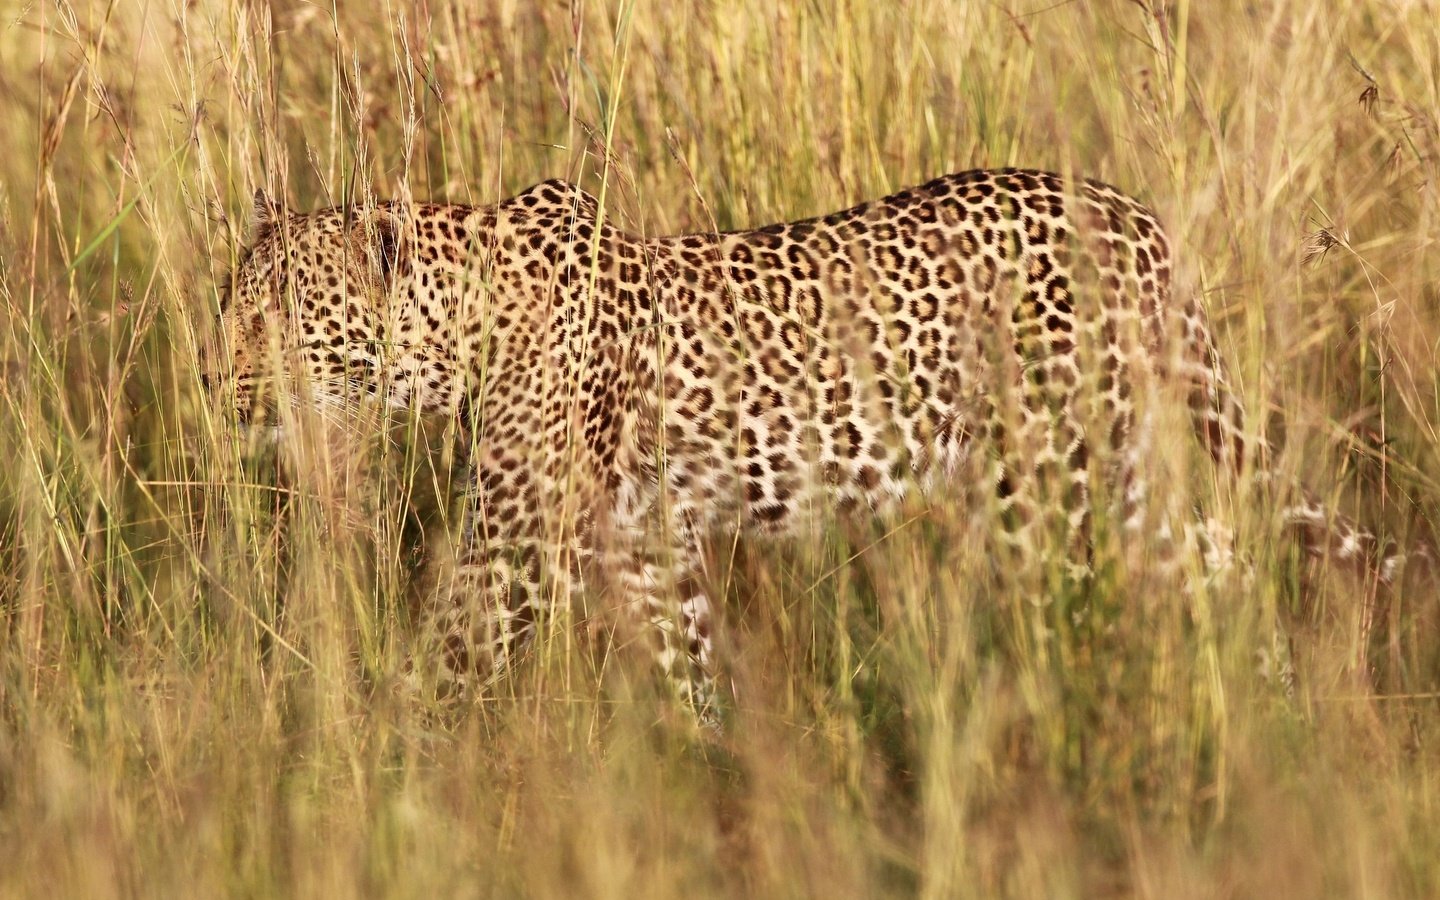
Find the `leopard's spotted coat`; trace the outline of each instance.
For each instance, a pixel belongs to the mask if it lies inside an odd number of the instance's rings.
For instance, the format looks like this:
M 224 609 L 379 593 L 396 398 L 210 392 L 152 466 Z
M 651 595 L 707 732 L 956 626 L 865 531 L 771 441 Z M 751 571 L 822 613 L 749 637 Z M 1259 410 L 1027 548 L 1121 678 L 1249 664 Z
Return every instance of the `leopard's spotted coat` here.
M 995 512 L 1014 546 L 1026 547 L 1038 528 L 1057 527 L 1072 536 L 1072 562 L 1083 569 L 1094 496 L 1108 497 L 1121 524 L 1146 537 L 1144 454 L 1166 402 L 1181 409 L 1222 474 L 1266 466 L 1264 447 L 1248 433 L 1200 307 L 1172 296 L 1172 247 L 1153 213 L 1108 185 L 1007 168 L 954 174 L 829 216 L 741 232 L 641 239 L 609 225 L 595 199 L 563 181 L 548 181 L 492 206 L 390 205 L 283 215 L 261 209 L 252 241 L 223 301 L 233 399 L 242 417 L 256 419 L 278 392 L 264 388 L 279 359 L 321 404 L 347 404 L 375 394 L 394 405 L 457 415 L 470 438 L 472 472 L 459 582 L 433 609 L 439 644 L 433 662 L 441 677 L 470 683 L 503 670 L 551 602 L 563 601 L 584 575 L 618 589 L 639 628 L 657 636 L 658 660 L 699 706 L 709 707 L 713 671 L 710 606 L 700 584 L 698 540 L 722 527 L 784 532 L 819 508 L 885 508 L 913 488 L 923 491 L 964 480 Z M 1303 503 L 1288 514 L 1314 548 L 1361 558 L 1373 550 L 1371 537 Z

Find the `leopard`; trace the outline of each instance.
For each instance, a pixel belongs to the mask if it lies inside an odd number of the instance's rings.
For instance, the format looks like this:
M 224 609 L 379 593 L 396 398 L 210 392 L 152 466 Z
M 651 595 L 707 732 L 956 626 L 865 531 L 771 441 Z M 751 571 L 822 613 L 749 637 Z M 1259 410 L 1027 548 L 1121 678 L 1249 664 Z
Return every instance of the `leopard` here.
M 1100 180 L 1001 167 L 956 173 L 827 215 L 752 229 L 647 236 L 624 230 L 607 203 L 565 179 L 549 180 L 488 206 L 375 200 L 314 211 L 288 211 L 257 190 L 250 235 L 220 296 L 219 323 L 225 349 L 219 390 L 242 424 L 274 425 L 285 405 L 285 378 L 316 409 L 343 409 L 366 403 L 448 418 L 463 437 L 467 471 L 456 565 L 423 612 L 432 652 L 414 655 L 407 668 L 420 682 L 474 693 L 503 679 L 540 627 L 585 592 L 604 592 L 663 678 L 704 722 L 717 720 L 716 612 L 707 587 L 704 542 L 718 535 L 786 535 L 822 514 L 886 514 L 911 498 L 959 488 L 1017 553 L 1031 552 L 1058 529 L 1065 563 L 1084 576 L 1098 512 L 1137 541 L 1178 544 L 1175 532 L 1148 511 L 1147 448 L 1176 420 L 1187 423 L 1216 479 L 1267 478 L 1274 454 L 1246 414 L 1197 293 L 1177 290 L 1176 249 L 1156 213 Z M 1403 556 L 1364 529 L 1303 495 L 1279 514 L 1310 554 L 1355 561 L 1390 579 Z

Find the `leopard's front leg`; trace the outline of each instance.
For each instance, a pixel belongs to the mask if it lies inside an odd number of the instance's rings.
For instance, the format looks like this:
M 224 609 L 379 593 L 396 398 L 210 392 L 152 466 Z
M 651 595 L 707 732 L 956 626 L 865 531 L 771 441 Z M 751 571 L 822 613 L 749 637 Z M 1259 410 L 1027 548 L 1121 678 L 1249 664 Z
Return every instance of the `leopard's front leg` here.
M 489 544 L 465 548 L 452 576 L 438 586 L 426 615 L 420 653 L 424 662 L 413 667 L 423 674 L 422 682 L 441 696 L 471 696 L 492 687 L 510 672 L 543 623 L 568 610 L 578 578 L 570 561 L 579 551 L 569 548 L 548 548 L 534 541 Z
M 410 667 L 412 684 L 443 697 L 476 695 L 503 680 L 546 622 L 562 617 L 583 585 L 582 569 L 590 553 L 580 536 L 542 514 L 547 506 L 528 498 L 509 481 L 483 466 L 475 474 L 467 491 L 461 547 L 454 569 L 440 576 L 422 618 L 422 642 Z
M 647 547 L 637 545 L 609 554 L 614 577 L 622 594 L 622 614 L 627 637 L 647 650 L 656 672 L 702 727 L 717 731 L 720 726 L 713 652 L 713 621 L 711 604 L 700 579 L 701 559 L 697 545 L 687 540 L 674 547 L 663 541 Z
M 545 622 L 568 611 L 583 582 L 581 573 L 591 552 L 578 541 L 563 545 L 513 539 L 468 545 L 449 583 L 440 585 L 427 618 L 422 648 L 412 668 L 412 679 L 443 697 L 470 697 L 491 689 L 508 674 Z M 637 545 L 608 548 L 603 557 L 618 601 L 620 646 L 642 647 L 657 674 L 703 728 L 719 730 L 713 654 L 712 606 L 699 578 L 699 550 L 693 545 L 671 550 L 663 544 L 647 549 Z

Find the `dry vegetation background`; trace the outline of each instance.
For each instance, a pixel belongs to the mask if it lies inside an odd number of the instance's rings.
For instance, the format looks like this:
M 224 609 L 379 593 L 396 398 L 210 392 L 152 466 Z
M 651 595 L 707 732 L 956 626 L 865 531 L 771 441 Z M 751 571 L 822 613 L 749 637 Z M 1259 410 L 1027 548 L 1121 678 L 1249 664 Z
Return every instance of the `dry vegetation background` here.
M 1440 503 L 1440 130 L 1440 9 L 1425 0 L 1143 0 L 589 2 L 9 1 L 0 13 L 0 656 L 0 892 L 11 895 L 794 896 L 1432 896 L 1440 891 L 1440 595 L 1424 582 L 1379 596 L 1358 579 L 1296 561 L 1260 497 L 1211 499 L 1236 529 L 1255 578 L 1179 592 L 1127 564 L 1109 567 L 1086 597 L 1069 596 L 1050 571 L 993 572 L 964 510 L 939 507 L 897 524 L 839 523 L 806 540 L 713 548 L 727 620 L 726 675 L 738 691 L 725 740 L 707 747 L 604 672 L 603 654 L 558 639 L 486 705 L 440 717 L 387 691 L 414 636 L 415 571 L 449 543 L 450 449 L 444 424 L 402 422 L 357 487 L 371 502 L 358 520 L 324 451 L 281 461 L 248 451 L 200 391 L 199 360 L 257 185 L 302 208 L 388 195 L 487 203 L 549 176 L 602 185 L 626 226 L 645 232 L 751 225 L 823 212 L 955 169 L 1016 163 L 1098 175 L 1146 199 L 1173 225 L 1187 283 L 1202 291 L 1250 404 L 1285 442 L 1280 464 L 1346 511 L 1401 542 L 1428 534 Z M 1252 674 L 1278 619 L 1290 633 L 1302 675 L 1293 700 Z

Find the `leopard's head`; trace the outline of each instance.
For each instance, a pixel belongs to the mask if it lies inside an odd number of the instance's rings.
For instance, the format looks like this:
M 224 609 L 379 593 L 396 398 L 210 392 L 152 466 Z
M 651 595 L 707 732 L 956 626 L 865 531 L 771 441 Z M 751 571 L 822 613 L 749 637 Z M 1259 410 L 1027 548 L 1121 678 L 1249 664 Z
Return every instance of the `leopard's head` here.
M 279 427 L 285 408 L 307 404 L 324 415 L 352 407 L 365 397 L 380 394 L 387 304 L 403 261 L 403 217 L 391 206 L 335 208 L 307 214 L 289 214 L 257 191 L 249 237 L 235 269 L 221 285 L 219 326 L 205 374 L 211 389 L 224 402 L 232 403 L 242 424 Z

